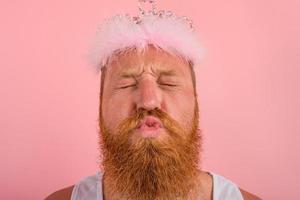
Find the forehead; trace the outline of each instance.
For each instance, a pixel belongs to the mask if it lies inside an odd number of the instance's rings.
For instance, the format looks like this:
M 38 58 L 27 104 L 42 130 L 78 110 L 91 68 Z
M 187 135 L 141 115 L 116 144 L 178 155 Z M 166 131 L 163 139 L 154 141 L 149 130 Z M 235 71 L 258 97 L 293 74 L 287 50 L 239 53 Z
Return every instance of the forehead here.
M 156 48 L 152 46 L 148 46 L 145 50 L 141 51 L 134 49 L 127 51 L 123 52 L 113 56 L 109 64 L 108 69 L 110 76 L 118 76 L 124 74 L 138 74 L 144 71 L 149 71 L 153 72 L 158 75 L 163 72 L 166 72 L 170 74 L 175 74 L 183 76 L 188 75 L 190 71 L 189 63 L 184 59 L 176 55 L 171 54 L 161 49 Z

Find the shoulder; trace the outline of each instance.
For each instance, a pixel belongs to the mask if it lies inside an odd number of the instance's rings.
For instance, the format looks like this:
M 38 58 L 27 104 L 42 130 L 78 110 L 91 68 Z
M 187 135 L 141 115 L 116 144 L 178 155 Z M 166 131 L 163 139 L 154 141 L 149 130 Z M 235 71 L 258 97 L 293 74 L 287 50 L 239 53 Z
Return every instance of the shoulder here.
M 212 177 L 215 177 L 214 181 L 218 182 L 214 184 L 217 184 L 219 182 L 222 187 L 226 189 L 227 189 L 226 186 L 230 186 L 234 185 L 234 187 L 237 187 L 239 191 L 240 191 L 242 195 L 244 200 L 263 200 L 257 196 L 238 187 L 237 186 L 237 185 L 230 180 L 222 176 L 216 174 L 212 174 L 215 175 Z
M 70 186 L 66 188 L 64 188 L 55 192 L 51 194 L 47 197 L 46 196 L 45 200 L 70 200 L 71 198 L 72 191 L 74 187 L 74 185 Z
M 240 188 L 239 188 L 241 192 L 244 199 L 245 200 L 263 200 L 257 196 L 246 191 Z

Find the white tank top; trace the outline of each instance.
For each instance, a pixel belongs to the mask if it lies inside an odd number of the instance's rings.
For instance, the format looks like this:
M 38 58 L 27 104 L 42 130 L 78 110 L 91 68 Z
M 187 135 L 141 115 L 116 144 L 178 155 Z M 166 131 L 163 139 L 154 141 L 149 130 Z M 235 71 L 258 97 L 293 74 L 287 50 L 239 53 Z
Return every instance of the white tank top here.
M 83 179 L 78 183 L 74 186 L 71 197 L 71 200 L 103 200 L 102 185 L 102 179 L 103 175 L 100 171 L 96 175 L 90 176 Z M 212 175 L 213 179 L 213 200 L 243 200 L 242 194 L 241 193 L 239 189 L 234 183 L 227 179 L 219 175 L 209 172 Z

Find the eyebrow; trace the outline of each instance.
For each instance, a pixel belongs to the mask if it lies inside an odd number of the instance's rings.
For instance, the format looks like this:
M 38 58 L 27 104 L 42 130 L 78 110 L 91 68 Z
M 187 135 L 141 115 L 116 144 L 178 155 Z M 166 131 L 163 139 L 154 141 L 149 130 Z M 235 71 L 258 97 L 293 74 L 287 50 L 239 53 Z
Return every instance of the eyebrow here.
M 173 69 L 169 69 L 171 70 L 158 70 L 159 72 L 159 76 L 173 76 L 177 75 L 177 72 Z
M 142 72 L 139 74 L 138 75 L 137 70 L 125 70 L 117 74 L 122 78 L 133 78 L 139 76 Z M 167 69 L 169 70 L 163 69 L 157 69 L 155 73 L 158 74 L 159 78 L 161 76 L 173 76 L 177 75 L 177 72 L 173 69 Z

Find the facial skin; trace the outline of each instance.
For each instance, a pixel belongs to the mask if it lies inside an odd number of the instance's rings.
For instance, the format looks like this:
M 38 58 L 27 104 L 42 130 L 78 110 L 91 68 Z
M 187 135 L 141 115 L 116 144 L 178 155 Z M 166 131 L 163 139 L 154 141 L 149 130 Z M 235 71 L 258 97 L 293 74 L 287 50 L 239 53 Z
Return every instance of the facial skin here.
M 106 127 L 114 134 L 118 125 L 124 119 L 132 115 L 140 108 L 151 110 L 157 108 L 162 110 L 188 130 L 190 129 L 193 117 L 192 113 L 194 113 L 196 99 L 189 64 L 178 57 L 173 56 L 161 51 L 157 51 L 154 47 L 149 46 L 148 50 L 143 54 L 134 53 L 121 55 L 118 59 L 112 62 L 111 66 L 107 68 L 103 89 L 102 104 L 102 116 L 105 121 Z M 165 135 L 165 131 L 161 129 L 161 133 L 157 138 L 160 139 Z M 136 137 L 140 137 L 140 135 L 133 135 Z
M 199 188 L 198 182 L 198 173 L 199 153 L 201 138 L 198 129 L 198 110 L 192 73 L 189 64 L 180 58 L 149 46 L 144 53 L 133 51 L 121 54 L 114 58 L 102 77 L 102 84 L 100 108 L 100 122 L 102 142 L 100 141 L 104 159 L 103 163 L 104 169 L 104 195 L 108 199 L 129 199 L 133 200 L 142 199 L 147 200 L 186 199 L 194 199 L 199 196 L 194 188 Z

